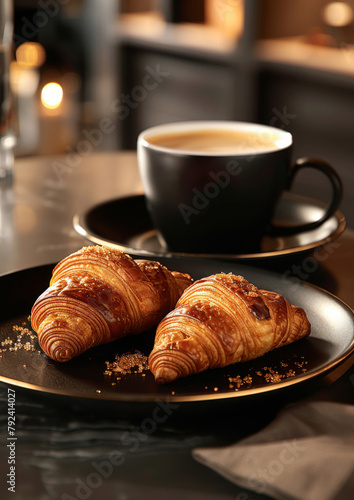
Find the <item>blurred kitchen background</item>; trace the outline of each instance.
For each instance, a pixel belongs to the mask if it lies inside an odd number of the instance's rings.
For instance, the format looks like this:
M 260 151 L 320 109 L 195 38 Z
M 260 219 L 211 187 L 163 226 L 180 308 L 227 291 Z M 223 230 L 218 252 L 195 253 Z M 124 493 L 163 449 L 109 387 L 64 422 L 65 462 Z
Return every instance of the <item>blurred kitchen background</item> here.
M 294 156 L 318 156 L 333 164 L 341 175 L 345 190 L 345 196 L 341 207 L 349 226 L 354 227 L 354 0 L 335 2 L 326 0 L 14 0 L 15 12 L 14 52 L 10 78 L 13 97 L 13 126 L 17 139 L 16 156 L 77 154 L 83 156 L 102 150 L 135 149 L 138 133 L 144 128 L 164 122 L 211 119 L 253 121 L 286 129 L 293 133 L 295 139 Z M 329 188 L 319 173 L 299 175 L 295 189 L 312 196 L 327 199 Z

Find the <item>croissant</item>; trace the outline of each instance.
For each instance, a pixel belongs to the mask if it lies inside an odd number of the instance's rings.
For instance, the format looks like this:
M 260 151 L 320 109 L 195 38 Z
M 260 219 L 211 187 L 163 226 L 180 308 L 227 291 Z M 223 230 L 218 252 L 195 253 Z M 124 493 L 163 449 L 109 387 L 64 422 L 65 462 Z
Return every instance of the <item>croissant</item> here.
M 176 308 L 161 321 L 156 332 L 154 347 L 149 356 L 149 366 L 157 383 L 169 383 L 178 378 L 185 377 L 211 368 L 222 367 L 239 362 L 247 361 L 261 356 L 271 350 L 293 342 L 310 334 L 311 327 L 304 310 L 291 304 L 281 295 L 274 292 L 258 289 L 241 276 L 221 273 L 198 280 L 185 291 L 177 303 Z
M 65 362 L 94 346 L 110 342 L 127 335 L 140 333 L 156 326 L 161 319 L 173 308 L 184 289 L 192 283 L 190 275 L 177 272 L 171 272 L 164 266 L 157 262 L 144 260 L 134 260 L 128 255 L 122 252 L 98 246 L 88 246 L 70 255 L 54 267 L 49 288 L 40 295 L 32 307 L 31 320 L 33 329 L 37 332 L 40 346 L 49 357 L 56 361 Z

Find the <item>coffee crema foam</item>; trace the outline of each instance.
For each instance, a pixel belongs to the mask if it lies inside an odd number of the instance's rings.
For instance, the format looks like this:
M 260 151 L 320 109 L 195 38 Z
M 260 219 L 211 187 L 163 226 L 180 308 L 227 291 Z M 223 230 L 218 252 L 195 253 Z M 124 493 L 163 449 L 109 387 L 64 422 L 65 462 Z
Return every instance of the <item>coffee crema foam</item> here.
M 284 138 L 276 133 L 265 130 L 258 132 L 218 129 L 208 129 L 204 130 L 195 130 L 160 134 L 147 137 L 146 140 L 149 144 L 169 149 L 191 152 L 210 153 L 235 153 L 239 154 L 243 152 L 258 152 L 275 150 L 284 147 Z

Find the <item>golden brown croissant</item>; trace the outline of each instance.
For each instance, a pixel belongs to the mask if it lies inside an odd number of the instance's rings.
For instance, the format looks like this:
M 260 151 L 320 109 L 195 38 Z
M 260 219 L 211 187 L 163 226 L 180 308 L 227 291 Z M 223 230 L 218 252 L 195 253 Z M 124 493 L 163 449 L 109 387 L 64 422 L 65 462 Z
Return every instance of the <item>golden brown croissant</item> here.
M 185 288 L 192 283 L 189 275 L 170 271 L 158 262 L 141 260 L 134 261 L 130 256 L 122 252 L 98 246 L 85 247 L 64 259 L 54 268 L 50 286 L 37 300 L 33 306 L 31 316 L 33 330 L 37 332 L 40 346 L 48 356 L 57 361 L 64 362 L 82 353 L 91 347 L 109 342 L 130 334 L 140 333 L 154 327 L 174 306 Z
M 165 317 L 158 326 L 153 349 L 149 357 L 149 365 L 157 383 L 168 383 L 178 378 L 201 372 L 210 368 L 223 367 L 237 362 L 250 360 L 261 356 L 273 349 L 295 341 L 310 334 L 310 324 L 303 309 L 292 305 L 281 295 L 277 293 L 258 289 L 240 276 L 220 273 L 197 281 L 184 292 L 177 303 L 176 308 Z

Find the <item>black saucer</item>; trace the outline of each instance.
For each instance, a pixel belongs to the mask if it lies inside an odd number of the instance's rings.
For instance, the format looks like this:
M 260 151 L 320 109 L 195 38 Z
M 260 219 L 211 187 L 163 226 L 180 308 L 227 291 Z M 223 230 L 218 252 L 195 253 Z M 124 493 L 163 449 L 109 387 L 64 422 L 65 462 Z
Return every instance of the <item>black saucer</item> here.
M 346 224 L 344 215 L 339 211 L 321 226 L 313 230 L 304 232 L 289 236 L 272 236 L 268 235 L 263 238 L 260 251 L 255 253 L 233 254 L 196 254 L 176 252 L 165 250 L 160 244 L 156 230 L 153 225 L 146 206 L 144 194 L 111 200 L 97 205 L 82 213 L 76 214 L 73 220 L 73 224 L 76 231 L 92 243 L 112 246 L 125 252 L 144 257 L 199 257 L 235 259 L 264 259 L 303 253 L 308 253 L 334 240 L 344 231 Z M 317 201 L 287 192 L 280 201 L 273 221 L 273 225 L 297 225 L 317 220 L 324 214 L 324 207 Z

